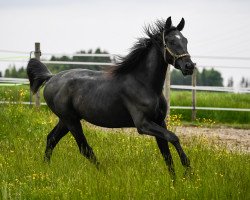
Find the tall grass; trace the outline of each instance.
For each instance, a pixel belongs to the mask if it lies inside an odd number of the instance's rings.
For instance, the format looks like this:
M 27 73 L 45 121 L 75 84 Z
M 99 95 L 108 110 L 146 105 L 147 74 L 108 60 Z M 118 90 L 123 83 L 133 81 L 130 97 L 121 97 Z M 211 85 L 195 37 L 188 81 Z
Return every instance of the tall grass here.
M 78 149 L 73 137 L 69 134 L 59 142 L 53 153 L 51 164 L 43 163 L 43 154 L 47 135 L 56 123 L 57 119 L 48 109 L 31 109 L 25 106 L 7 105 L 0 107 L 0 199 L 126 199 L 249 199 L 250 177 L 250 170 L 249 166 L 250 154 L 230 152 L 223 147 L 215 145 L 205 138 L 193 138 L 182 145 L 191 159 L 194 175 L 190 177 L 185 177 L 183 168 L 178 157 L 173 148 L 171 148 L 177 174 L 177 179 L 175 185 L 171 180 L 166 167 L 155 142 L 153 138 L 126 133 L 122 130 L 102 130 L 84 123 L 84 131 L 101 164 L 101 168 L 99 171 L 83 157 L 79 154 Z

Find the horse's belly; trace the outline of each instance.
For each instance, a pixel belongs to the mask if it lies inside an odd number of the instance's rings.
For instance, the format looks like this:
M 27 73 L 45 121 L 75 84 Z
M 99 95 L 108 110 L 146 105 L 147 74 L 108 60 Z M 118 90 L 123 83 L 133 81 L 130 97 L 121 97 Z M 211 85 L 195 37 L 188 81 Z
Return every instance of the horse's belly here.
M 90 114 L 88 114 L 88 111 L 83 113 L 81 116 L 82 118 L 83 119 L 95 125 L 110 128 L 115 128 L 130 127 L 134 127 L 134 125 L 133 121 L 131 117 L 126 111 L 124 112 L 120 112 L 116 110 L 110 110 L 110 112 L 105 112 L 99 111 L 101 112 L 95 112 L 95 111 Z
M 127 109 L 123 106 L 121 102 L 115 102 L 115 103 L 110 99 L 109 101 L 101 100 L 103 101 L 98 101 L 87 104 L 86 101 L 82 105 L 78 107 L 80 112 L 79 114 L 81 118 L 93 124 L 104 127 L 113 128 L 130 127 L 134 127 L 134 124 L 130 114 L 129 113 Z M 90 102 L 92 101 L 87 101 Z

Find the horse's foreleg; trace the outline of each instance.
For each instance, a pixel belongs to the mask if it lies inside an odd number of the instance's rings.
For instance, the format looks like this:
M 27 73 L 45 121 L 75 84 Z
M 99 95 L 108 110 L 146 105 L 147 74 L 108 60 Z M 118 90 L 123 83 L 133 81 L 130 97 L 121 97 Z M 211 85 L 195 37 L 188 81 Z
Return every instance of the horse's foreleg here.
M 140 133 L 142 133 L 153 136 L 163 139 L 167 142 L 167 141 L 172 143 L 176 149 L 179 155 L 183 166 L 188 167 L 190 167 L 190 162 L 182 148 L 180 144 L 179 139 L 174 133 L 159 125 L 152 121 L 146 120 L 145 118 L 140 121 L 142 122 L 137 125 L 138 131 Z
M 45 153 L 44 160 L 46 161 L 50 161 L 50 160 L 52 153 L 53 150 L 61 138 L 67 134 L 69 130 L 67 128 L 62 122 L 60 119 L 58 123 L 54 128 L 49 134 L 47 137 L 47 143 Z
M 99 162 L 98 162 L 96 157 L 92 149 L 89 145 L 85 136 L 82 130 L 82 126 L 81 125 L 80 120 L 66 120 L 64 121 L 67 126 L 68 130 L 69 129 L 77 143 L 78 146 L 81 154 L 85 156 L 88 159 L 94 164 L 98 167 L 99 166 Z

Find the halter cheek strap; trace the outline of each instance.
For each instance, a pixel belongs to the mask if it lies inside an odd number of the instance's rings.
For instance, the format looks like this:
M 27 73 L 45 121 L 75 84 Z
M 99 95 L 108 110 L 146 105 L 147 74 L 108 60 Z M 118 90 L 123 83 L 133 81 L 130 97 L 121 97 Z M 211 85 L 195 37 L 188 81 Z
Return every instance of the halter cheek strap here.
M 164 59 L 167 64 L 166 56 L 166 52 L 167 52 L 173 57 L 173 61 L 172 65 L 175 66 L 176 59 L 177 61 L 178 59 L 186 56 L 187 56 L 191 57 L 190 56 L 188 53 L 180 54 L 180 55 L 173 53 L 169 47 L 168 48 L 165 41 L 164 30 L 163 32 L 163 39 L 162 37 L 164 48 Z

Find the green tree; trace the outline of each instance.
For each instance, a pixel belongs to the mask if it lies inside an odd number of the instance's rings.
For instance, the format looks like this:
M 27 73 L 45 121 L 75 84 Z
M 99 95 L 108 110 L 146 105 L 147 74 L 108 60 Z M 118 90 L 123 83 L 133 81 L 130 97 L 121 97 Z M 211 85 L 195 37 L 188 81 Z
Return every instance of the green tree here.
M 172 70 L 171 75 L 171 85 L 191 85 L 192 79 L 192 78 L 193 77 L 189 76 L 184 77 L 181 71 L 177 70 L 173 69 L 175 70 Z
M 198 80 L 200 80 L 200 84 L 199 82 L 198 85 L 207 86 L 223 86 L 223 79 L 220 73 L 220 72 L 217 71 L 212 68 L 213 69 L 209 70 L 203 69 L 200 75 L 202 77 Z
M 243 77 L 242 78 L 240 84 L 241 87 L 245 88 L 249 87 L 250 84 L 248 79 Z
M 18 78 L 27 78 L 26 69 L 23 67 L 21 67 L 21 68 L 17 70 L 15 66 L 9 66 L 8 69 L 5 70 L 5 77 Z
M 197 78 L 196 76 L 197 81 L 197 85 L 204 86 L 223 86 L 223 79 L 221 76 L 220 72 L 217 71 L 212 68 L 213 69 L 207 70 L 208 69 L 203 69 L 200 73 L 197 69 Z M 171 71 L 171 84 L 174 85 L 191 85 L 192 81 L 192 77 L 190 76 L 183 76 L 181 71 L 175 69 Z
M 10 71 L 11 70 L 7 69 L 5 71 L 5 77 L 10 77 Z

